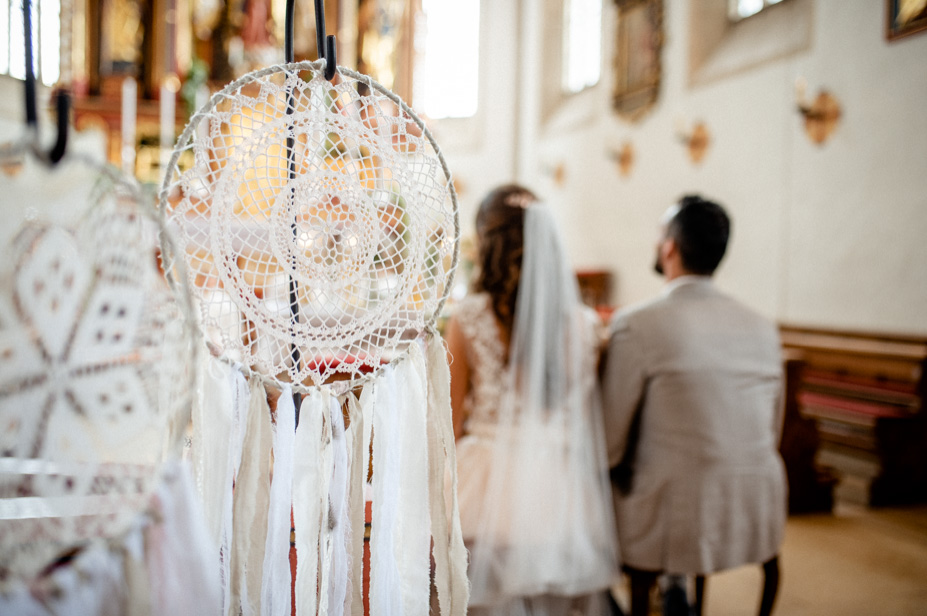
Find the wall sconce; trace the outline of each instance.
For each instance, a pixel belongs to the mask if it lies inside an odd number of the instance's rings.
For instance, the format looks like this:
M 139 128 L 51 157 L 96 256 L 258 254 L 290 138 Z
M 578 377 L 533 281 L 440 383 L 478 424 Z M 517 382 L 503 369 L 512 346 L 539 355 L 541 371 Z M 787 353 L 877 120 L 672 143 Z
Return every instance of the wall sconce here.
M 699 164 L 703 159 L 710 144 L 710 135 L 707 128 L 704 123 L 700 121 L 695 124 L 690 132 L 685 131 L 683 121 L 677 119 L 676 132 L 676 137 L 680 142 L 686 146 L 690 160 L 695 164 Z
M 625 178 L 629 176 L 633 167 L 635 156 L 633 145 L 629 141 L 625 141 L 622 145 L 620 149 L 610 149 L 607 153 L 610 159 L 614 161 L 617 165 L 621 176 Z
M 798 112 L 804 117 L 805 131 L 811 141 L 819 145 L 825 142 L 835 130 L 841 116 L 841 108 L 837 100 L 826 90 L 822 90 L 811 104 L 805 97 L 806 83 L 804 79 L 800 77 L 796 81 L 796 100 Z
M 556 187 L 562 187 L 565 182 L 566 176 L 566 168 L 564 163 L 559 162 L 553 165 L 543 165 L 541 169 L 542 174 L 551 178 Z

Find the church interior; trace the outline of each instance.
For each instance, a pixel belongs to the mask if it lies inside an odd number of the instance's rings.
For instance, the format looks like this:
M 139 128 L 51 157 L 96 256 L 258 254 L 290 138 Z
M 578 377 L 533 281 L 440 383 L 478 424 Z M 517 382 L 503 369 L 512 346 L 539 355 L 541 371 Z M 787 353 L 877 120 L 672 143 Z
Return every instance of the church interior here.
M 474 221 L 480 201 L 493 187 L 513 181 L 531 188 L 553 211 L 578 277 L 583 300 L 603 316 L 656 295 L 663 284 L 652 268 L 660 216 L 680 196 L 697 193 L 725 205 L 733 221 L 731 245 L 716 278 L 717 286 L 779 325 L 786 374 L 785 421 L 780 448 L 789 480 L 789 509 L 777 614 L 927 614 L 927 241 L 927 2 L 919 0 L 322 0 L 328 34 L 334 34 L 337 65 L 368 76 L 400 97 L 420 116 L 442 150 L 459 204 L 460 259 L 447 307 L 465 295 L 474 272 Z M 193 116 L 217 92 L 247 73 L 285 61 L 286 0 L 33 0 L 41 142 L 53 141 L 53 98 L 64 89 L 71 94 L 69 149 L 106 161 L 137 180 L 147 194 L 158 195 L 176 142 Z M 11 142 L 23 135 L 23 34 L 19 0 L 0 1 L 0 142 Z M 715 616 L 751 613 L 760 593 L 759 569 L 747 567 L 709 577 L 705 613 Z M 296 61 L 319 59 L 314 3 L 296 1 L 292 50 Z M 625 587 L 615 586 L 619 605 L 627 600 Z M 3 163 L 6 178 L 17 174 L 14 164 Z

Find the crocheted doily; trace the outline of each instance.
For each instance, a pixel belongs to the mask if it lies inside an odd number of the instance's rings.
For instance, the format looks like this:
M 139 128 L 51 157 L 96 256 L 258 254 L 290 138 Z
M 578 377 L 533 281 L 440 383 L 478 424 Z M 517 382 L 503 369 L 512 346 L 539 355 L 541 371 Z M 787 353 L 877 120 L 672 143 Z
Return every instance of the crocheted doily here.
M 138 189 L 99 169 L 81 166 L 76 177 L 89 178 L 79 186 L 61 185 L 75 179 L 73 173 L 46 170 L 21 187 L 16 182 L 5 188 L 12 207 L 5 215 L 11 227 L 0 249 L 0 534 L 0 579 L 30 577 L 62 551 L 94 538 L 110 538 L 122 533 L 147 505 L 165 458 L 180 458 L 183 433 L 189 421 L 191 393 L 194 389 L 192 313 L 189 295 L 175 296 L 158 267 L 160 225 L 150 202 L 143 207 Z M 62 223 L 74 211 L 86 212 Z
M 341 67 L 333 83 L 323 79 L 324 61 L 276 66 L 246 75 L 213 96 L 194 116 L 178 142 L 161 191 L 161 206 L 170 227 L 177 231 L 202 326 L 215 353 L 258 374 L 273 384 L 293 383 L 296 390 L 336 379 L 356 380 L 402 354 L 407 345 L 433 323 L 447 295 L 456 263 L 459 235 L 456 197 L 444 159 L 425 125 L 403 101 L 369 78 Z

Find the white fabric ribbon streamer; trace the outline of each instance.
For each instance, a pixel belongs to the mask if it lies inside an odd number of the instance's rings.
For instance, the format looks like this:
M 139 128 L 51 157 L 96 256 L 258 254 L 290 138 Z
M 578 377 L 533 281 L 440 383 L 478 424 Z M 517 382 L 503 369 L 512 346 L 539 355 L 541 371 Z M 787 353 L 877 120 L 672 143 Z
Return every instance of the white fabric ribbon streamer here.
M 294 416 L 295 410 L 291 388 L 287 385 L 282 391 L 277 402 L 273 441 L 274 457 L 273 476 L 270 491 L 270 500 L 261 592 L 261 615 L 286 616 L 291 615 L 291 574 L 289 560 L 290 534 L 294 448 Z
M 149 527 L 146 538 L 147 552 L 146 558 L 152 596 L 152 615 L 175 616 L 182 614 L 216 614 L 220 608 L 220 587 L 217 580 L 209 573 L 213 571 L 215 547 L 209 538 L 208 529 L 202 515 L 201 505 L 197 502 L 188 468 L 181 462 L 167 464 L 164 470 L 165 479 L 156 494 L 157 510 L 160 520 Z
M 204 509 L 204 514 L 213 539 L 218 545 L 221 535 L 223 493 L 225 489 L 225 481 L 231 430 L 231 395 L 228 386 L 231 369 L 229 364 L 216 359 L 207 353 L 200 353 L 206 359 L 198 375 L 199 379 L 192 417 L 193 424 L 192 455 L 195 481 Z
M 230 567 L 233 514 L 233 485 L 240 465 L 243 431 L 242 423 L 249 401 L 248 385 L 238 367 L 203 353 L 206 358 L 193 416 L 194 427 L 193 455 L 197 486 L 204 504 L 206 520 L 212 537 L 218 547 L 219 577 L 222 590 L 222 613 L 227 611 L 231 601 Z
M 427 432 L 425 367 L 421 347 L 416 343 L 409 348 L 409 355 L 394 368 L 384 369 L 373 414 L 374 431 L 373 514 L 371 534 L 371 557 L 370 600 L 380 613 L 390 616 L 413 616 L 428 614 L 429 605 L 430 523 L 428 509 L 428 465 L 426 439 Z
M 457 496 L 457 480 L 456 455 L 450 401 L 450 378 L 446 350 L 442 340 L 436 333 L 431 332 L 426 339 L 428 386 L 428 424 L 429 488 L 432 536 L 434 541 L 435 583 L 441 615 L 456 616 L 466 614 L 469 595 L 469 583 L 466 570 L 467 554 L 462 535 Z M 446 476 L 449 489 L 445 494 Z
M 320 518 L 321 527 L 317 539 L 319 566 L 318 590 L 319 594 L 319 613 L 327 616 L 329 609 L 329 593 L 331 582 L 332 550 L 331 539 L 332 528 L 330 496 L 333 467 L 333 453 L 332 449 L 333 433 L 333 424 L 331 414 L 332 397 L 327 390 L 321 409 L 324 419 L 320 456 L 320 480 L 318 490 L 312 496 L 319 500 Z
M 240 609 L 241 616 L 260 616 L 262 571 L 266 541 L 270 495 L 271 451 L 273 444 L 273 427 L 264 385 L 260 380 L 252 378 L 249 410 L 246 418 L 242 460 L 235 486 L 231 568 L 232 580 L 230 613 L 237 615 Z
M 397 368 L 404 383 L 398 406 L 402 440 L 400 469 L 401 477 L 399 498 L 400 544 L 396 545 L 400 553 L 399 568 L 403 586 L 403 601 L 406 615 L 428 614 L 430 593 L 430 561 L 431 541 L 429 508 L 427 434 L 427 379 L 421 342 L 416 342 L 410 345 L 408 359 Z
M 363 616 L 363 565 L 365 522 L 365 487 L 367 483 L 367 466 L 363 463 L 369 458 L 364 454 L 369 448 L 369 440 L 365 440 L 365 435 L 369 434 L 365 429 L 364 415 L 359 400 L 352 394 L 348 394 L 348 401 L 350 426 L 347 432 L 348 449 L 351 453 L 349 459 L 349 498 L 350 532 L 346 535 L 351 544 L 351 555 L 349 565 L 349 576 L 350 584 L 346 605 L 350 606 L 350 616 Z M 367 385 L 364 391 L 371 389 L 372 385 Z
M 464 614 L 467 603 L 466 553 L 461 536 L 455 490 L 446 501 L 443 482 L 447 470 L 456 478 L 446 359 L 439 337 L 427 342 L 427 368 L 421 345 L 415 342 L 402 362 L 384 368 L 381 375 L 361 392 L 360 400 L 347 393 L 350 428 L 345 428 L 341 401 L 324 388 L 313 391 L 302 403 L 299 426 L 293 431 L 294 401 L 289 387 L 279 396 L 275 423 L 271 424 L 264 387 L 255 379 L 249 392 L 238 368 L 211 359 L 203 380 L 197 413 L 198 427 L 194 450 L 203 498 L 210 511 L 210 533 L 220 544 L 222 614 L 289 614 L 291 610 L 291 580 L 289 560 L 290 516 L 292 511 L 297 555 L 296 590 L 297 614 L 363 615 L 364 488 L 370 461 L 370 441 L 374 436 L 373 514 L 371 538 L 370 604 L 377 614 L 403 616 L 427 615 L 430 595 L 429 570 L 430 540 L 434 533 L 435 579 L 442 615 Z M 273 480 L 269 482 L 271 446 L 273 450 Z
M 330 434 L 326 434 L 329 422 L 326 417 L 329 405 L 330 395 L 327 390 L 316 390 L 304 398 L 300 413 L 300 421 L 296 431 L 296 456 L 294 464 L 294 483 L 293 508 L 297 561 L 296 582 L 296 604 L 297 614 L 308 614 L 325 613 L 320 608 L 319 578 L 321 574 L 320 536 L 327 516 L 328 490 L 325 468 L 324 455 L 330 444 Z
M 372 425 L 375 441 L 373 445 L 372 505 L 370 550 L 371 554 L 369 599 L 371 606 L 375 606 L 380 616 L 398 616 L 402 614 L 400 579 L 396 561 L 395 546 L 397 540 L 394 535 L 397 524 L 396 500 L 399 495 L 400 472 L 399 467 L 399 423 L 393 415 L 398 402 L 397 383 L 399 378 L 396 368 L 388 366 L 383 371 L 373 392 L 374 396 L 370 403 L 372 410 Z
M 349 582 L 349 570 L 351 555 L 348 543 L 351 538 L 351 523 L 349 503 L 349 451 L 341 400 L 332 397 L 330 408 L 332 435 L 332 475 L 329 493 L 330 497 L 330 523 L 325 527 L 331 530 L 328 539 L 330 547 L 325 553 L 330 554 L 331 569 L 329 587 L 329 613 L 333 616 L 341 616 L 345 613 Z

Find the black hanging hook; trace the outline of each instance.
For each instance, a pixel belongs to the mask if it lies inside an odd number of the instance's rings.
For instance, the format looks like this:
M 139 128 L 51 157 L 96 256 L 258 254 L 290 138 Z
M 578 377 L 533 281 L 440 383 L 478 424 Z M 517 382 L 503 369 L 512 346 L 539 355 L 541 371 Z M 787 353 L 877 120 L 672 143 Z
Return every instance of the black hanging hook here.
M 315 0 L 315 10 L 318 58 L 326 61 L 324 77 L 331 82 L 335 74 L 337 66 L 334 35 L 326 36 L 325 27 L 324 4 L 323 0 Z M 285 30 L 284 51 L 286 64 L 295 62 L 294 41 L 294 16 L 295 0 L 287 0 L 285 10 Z M 286 147 L 288 167 L 288 179 L 291 183 L 296 176 L 295 143 L 291 125 L 286 141 Z M 289 277 L 289 295 L 290 311 L 294 327 L 299 322 L 298 291 L 297 281 Z M 295 424 L 298 428 L 302 398 L 299 393 L 293 392 L 295 415 Z M 301 359 L 301 353 L 294 341 L 291 345 L 291 358 L 295 366 L 299 366 Z M 294 114 L 295 102 L 292 89 L 288 89 L 287 98 L 287 115 Z M 291 225 L 294 236 L 299 232 L 294 221 Z M 290 199 L 295 198 L 294 188 L 290 188 Z
M 33 144 L 33 149 L 40 158 L 54 164 L 58 163 L 63 157 L 67 146 L 70 103 L 69 94 L 64 90 L 57 90 L 56 97 L 57 135 L 55 144 L 50 151 L 46 154 L 38 148 L 38 118 L 35 75 L 33 61 L 32 20 L 31 0 L 22 0 L 23 13 L 25 56 L 25 78 L 24 82 L 26 115 L 26 123 L 32 134 Z
M 337 68 L 336 54 L 335 35 L 326 35 L 324 8 L 324 0 L 314 0 L 317 41 L 317 51 L 319 59 L 325 59 L 326 63 L 324 74 L 327 80 L 333 79 Z M 295 59 L 293 43 L 294 31 L 294 12 L 295 0 L 287 0 L 285 18 L 285 63 L 292 63 Z

